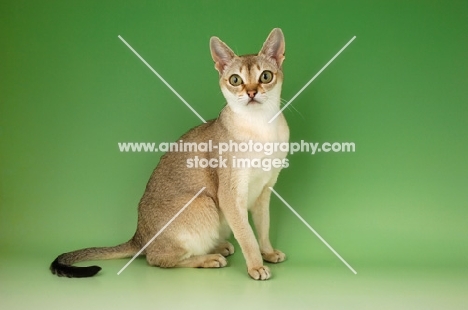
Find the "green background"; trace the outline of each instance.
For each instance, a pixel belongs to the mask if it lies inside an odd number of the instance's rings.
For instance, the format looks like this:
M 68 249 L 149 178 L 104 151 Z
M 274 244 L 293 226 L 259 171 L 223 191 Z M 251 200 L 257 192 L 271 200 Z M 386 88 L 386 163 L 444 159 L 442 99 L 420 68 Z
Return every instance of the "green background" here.
M 468 302 L 468 161 L 468 86 L 468 1 L 459 1 L 232 1 L 12 1 L 0 2 L 0 300 L 3 309 L 54 308 L 64 307 L 86 309 L 151 307 L 184 308 L 399 309 L 463 309 Z M 288 100 L 355 35 L 356 39 L 285 111 L 293 141 L 330 142 L 355 142 L 355 153 L 296 154 L 289 156 L 290 167 L 283 170 L 275 189 L 359 273 L 354 275 L 274 196 L 271 203 L 273 244 L 288 255 L 288 261 L 272 267 L 273 279 L 262 283 L 249 280 L 239 248 L 226 269 L 214 270 L 148 268 L 144 259 L 137 259 L 119 276 L 115 275 L 127 260 L 99 262 L 104 271 L 92 279 L 64 279 L 52 276 L 46 268 L 58 254 L 82 247 L 112 245 L 128 239 L 135 230 L 137 203 L 161 153 L 119 153 L 117 142 L 170 142 L 201 122 L 117 37 L 121 35 L 206 119 L 216 118 L 224 103 L 208 48 L 209 37 L 217 35 L 239 54 L 257 52 L 273 27 L 281 27 L 287 40 L 282 99 Z

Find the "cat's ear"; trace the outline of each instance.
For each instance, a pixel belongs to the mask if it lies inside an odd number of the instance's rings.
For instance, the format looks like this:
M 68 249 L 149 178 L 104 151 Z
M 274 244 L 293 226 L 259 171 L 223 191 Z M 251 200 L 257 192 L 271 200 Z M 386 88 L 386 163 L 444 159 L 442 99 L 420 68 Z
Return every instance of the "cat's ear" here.
M 284 36 L 282 31 L 280 28 L 276 28 L 271 31 L 260 52 L 259 55 L 263 55 L 274 60 L 280 69 L 284 60 L 285 46 Z
M 234 52 L 223 42 L 217 37 L 211 37 L 210 42 L 210 48 L 212 57 L 215 63 L 215 67 L 219 72 L 221 76 L 226 67 L 229 62 L 236 56 Z

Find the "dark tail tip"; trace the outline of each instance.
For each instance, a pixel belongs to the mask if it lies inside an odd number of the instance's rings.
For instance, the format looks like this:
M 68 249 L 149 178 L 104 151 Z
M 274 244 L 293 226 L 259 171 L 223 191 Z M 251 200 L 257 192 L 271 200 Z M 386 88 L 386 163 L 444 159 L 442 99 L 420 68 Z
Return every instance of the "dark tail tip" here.
M 51 264 L 50 271 L 54 274 L 60 277 L 78 278 L 91 277 L 97 274 L 101 269 L 101 267 L 97 266 L 79 267 L 68 265 L 63 264 L 58 261 L 57 257 Z

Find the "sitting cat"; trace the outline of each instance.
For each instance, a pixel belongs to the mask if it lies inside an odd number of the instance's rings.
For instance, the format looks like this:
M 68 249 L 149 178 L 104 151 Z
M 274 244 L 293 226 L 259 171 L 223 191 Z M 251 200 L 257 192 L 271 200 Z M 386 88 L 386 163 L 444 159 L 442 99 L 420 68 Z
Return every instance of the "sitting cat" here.
M 187 165 L 188 160 L 195 157 L 209 159 L 220 157 L 217 150 L 205 151 L 195 150 L 191 152 L 169 152 L 162 156 L 147 185 L 138 207 L 138 222 L 136 232 L 130 241 L 114 247 L 87 248 L 63 254 L 57 257 L 50 267 L 53 274 L 70 277 L 91 277 L 101 270 L 99 266 L 81 267 L 71 266 L 78 261 L 123 258 L 135 256 L 174 215 L 204 187 L 203 191 L 191 203 L 142 253 L 150 265 L 162 267 L 195 267 L 214 268 L 227 266 L 226 256 L 233 254 L 235 248 L 227 240 L 232 231 L 241 248 L 246 261 L 248 274 L 255 280 L 267 280 L 271 275 L 269 268 L 263 265 L 263 260 L 274 263 L 283 262 L 285 254 L 273 248 L 269 239 L 269 204 L 271 192 L 269 188 L 275 185 L 281 167 L 274 167 L 267 171 L 257 167 L 234 167 L 234 160 L 238 158 L 257 159 L 269 158 L 284 160 L 287 152 L 278 151 L 270 155 L 261 152 L 232 150 L 223 154 L 227 164 L 221 167 L 192 168 Z M 289 129 L 282 113 L 270 123 L 271 118 L 280 110 L 280 96 L 283 79 L 282 64 L 284 57 L 285 45 L 282 31 L 277 28 L 272 30 L 258 55 L 237 56 L 226 44 L 216 37 L 210 39 L 211 54 L 220 77 L 219 84 L 227 103 L 217 118 L 190 130 L 179 139 L 185 142 L 205 143 L 211 140 L 213 145 L 234 141 L 238 143 L 252 141 L 256 143 L 289 142 Z M 248 211 L 251 212 L 258 238 L 258 243 L 248 219 Z

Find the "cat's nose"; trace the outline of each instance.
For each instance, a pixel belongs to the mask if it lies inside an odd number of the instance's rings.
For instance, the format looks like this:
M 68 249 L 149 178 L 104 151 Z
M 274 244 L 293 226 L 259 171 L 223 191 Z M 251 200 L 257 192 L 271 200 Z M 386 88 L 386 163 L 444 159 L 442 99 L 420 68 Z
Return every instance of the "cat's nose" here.
M 254 98 L 257 92 L 256 90 L 248 90 L 247 92 L 249 97 L 252 98 Z

